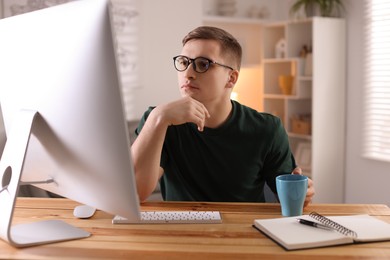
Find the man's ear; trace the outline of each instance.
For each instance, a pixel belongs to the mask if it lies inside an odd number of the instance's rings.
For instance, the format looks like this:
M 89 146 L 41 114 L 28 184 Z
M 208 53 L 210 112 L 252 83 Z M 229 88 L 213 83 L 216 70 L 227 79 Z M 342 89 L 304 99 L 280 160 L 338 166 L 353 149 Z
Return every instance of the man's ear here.
M 239 75 L 239 71 L 237 70 L 233 70 L 229 75 L 228 81 L 227 83 L 227 87 L 232 88 L 234 87 L 238 79 Z

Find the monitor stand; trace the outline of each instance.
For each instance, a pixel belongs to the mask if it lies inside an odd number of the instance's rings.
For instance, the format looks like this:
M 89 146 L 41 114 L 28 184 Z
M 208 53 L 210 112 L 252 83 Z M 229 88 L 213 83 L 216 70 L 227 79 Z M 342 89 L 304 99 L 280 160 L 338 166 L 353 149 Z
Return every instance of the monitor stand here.
M 13 214 L 19 187 L 22 183 L 21 176 L 26 153 L 34 121 L 39 114 L 37 111 L 27 110 L 22 110 L 14 120 L 11 131 L 7 133 L 7 140 L 0 163 L 0 174 L 1 178 L 0 195 L 0 237 L 15 247 L 24 247 L 36 245 L 83 238 L 90 236 L 90 233 L 59 220 L 49 220 L 23 224 L 12 225 Z

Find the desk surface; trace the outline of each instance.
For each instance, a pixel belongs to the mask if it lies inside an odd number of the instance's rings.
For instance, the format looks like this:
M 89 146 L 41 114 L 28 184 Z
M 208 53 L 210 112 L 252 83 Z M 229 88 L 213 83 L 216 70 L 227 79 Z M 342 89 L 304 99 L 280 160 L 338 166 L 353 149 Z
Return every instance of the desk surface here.
M 259 218 L 268 218 L 281 217 L 279 204 L 234 203 L 150 202 L 142 204 L 142 210 L 217 210 L 221 212 L 224 224 L 179 224 L 115 225 L 111 224 L 112 215 L 99 211 L 91 219 L 83 220 L 74 218 L 72 213 L 74 208 L 78 203 L 65 199 L 51 199 L 19 198 L 14 216 L 14 223 L 23 223 L 49 219 L 60 219 L 92 233 L 91 237 L 83 239 L 43 245 L 19 249 L 14 248 L 0 239 L 0 259 L 130 259 L 189 259 L 193 258 L 214 259 L 261 259 L 269 258 L 280 259 L 284 258 L 293 259 L 313 258 L 317 259 L 386 258 L 390 258 L 390 241 L 294 251 L 286 251 L 282 248 L 252 227 L 253 220 Z M 369 214 L 384 220 L 390 223 L 390 208 L 385 205 L 359 204 L 315 204 L 306 208 L 304 214 L 314 211 L 327 215 Z

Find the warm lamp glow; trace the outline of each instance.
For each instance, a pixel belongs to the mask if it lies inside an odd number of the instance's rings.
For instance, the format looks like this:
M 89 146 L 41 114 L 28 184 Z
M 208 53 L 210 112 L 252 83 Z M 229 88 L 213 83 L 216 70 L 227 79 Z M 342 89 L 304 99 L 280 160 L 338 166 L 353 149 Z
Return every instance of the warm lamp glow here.
M 231 94 L 231 99 L 238 101 L 242 104 L 252 108 L 258 111 L 262 111 L 262 83 L 261 85 L 262 80 L 261 67 L 259 66 L 252 66 L 250 67 L 241 68 L 240 73 L 239 79 L 234 88 Z
M 238 97 L 238 93 L 235 91 L 234 90 L 231 94 L 231 99 L 239 102 Z

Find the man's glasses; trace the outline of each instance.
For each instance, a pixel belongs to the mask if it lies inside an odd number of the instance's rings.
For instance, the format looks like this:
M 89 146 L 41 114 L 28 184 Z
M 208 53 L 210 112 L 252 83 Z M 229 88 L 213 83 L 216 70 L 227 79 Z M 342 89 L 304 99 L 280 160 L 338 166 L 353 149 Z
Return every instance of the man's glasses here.
M 186 70 L 191 63 L 193 64 L 193 68 L 196 72 L 200 73 L 204 73 L 205 72 L 209 69 L 211 64 L 215 64 L 229 69 L 234 70 L 232 67 L 218 63 L 207 58 L 202 57 L 198 57 L 194 59 L 192 59 L 182 55 L 178 55 L 180 56 L 173 57 L 175 69 L 181 72 Z

